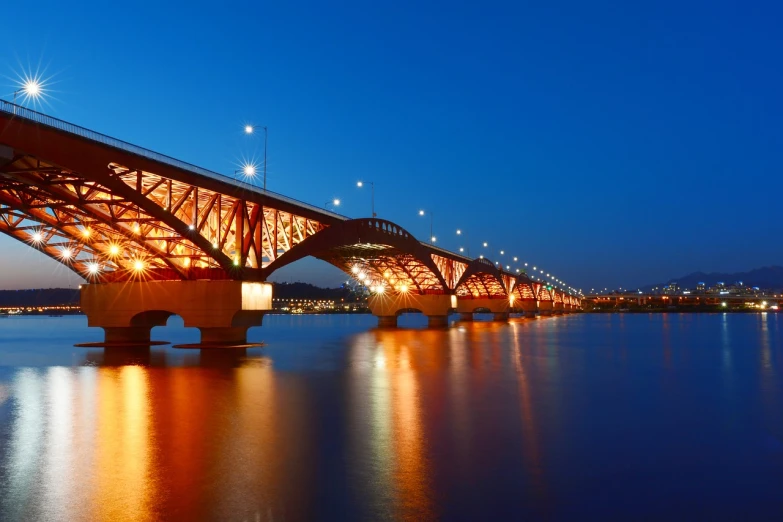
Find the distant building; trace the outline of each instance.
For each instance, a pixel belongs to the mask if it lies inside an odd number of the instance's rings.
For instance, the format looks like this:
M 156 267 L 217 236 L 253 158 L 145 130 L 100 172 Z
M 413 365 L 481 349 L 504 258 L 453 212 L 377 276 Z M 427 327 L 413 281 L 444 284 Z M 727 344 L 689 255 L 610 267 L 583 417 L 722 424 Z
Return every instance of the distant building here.
M 706 288 L 705 282 L 698 282 L 696 287 L 696 291 L 699 292 L 703 292 L 707 289 Z
M 679 291 L 680 288 L 678 283 L 676 282 L 672 282 L 663 287 L 663 293 L 668 295 L 675 294 Z

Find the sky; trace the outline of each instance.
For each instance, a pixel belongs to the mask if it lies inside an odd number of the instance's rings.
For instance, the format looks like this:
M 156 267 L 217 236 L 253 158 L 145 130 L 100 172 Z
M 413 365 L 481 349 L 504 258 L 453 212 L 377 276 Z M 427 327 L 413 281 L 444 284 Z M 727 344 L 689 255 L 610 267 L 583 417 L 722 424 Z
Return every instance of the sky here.
M 33 11 L 18 3 L 0 35 L 0 94 L 10 100 L 18 75 L 38 71 L 47 79 L 49 96 L 42 110 L 56 117 L 219 172 L 232 173 L 245 157 L 263 157 L 263 140 L 242 135 L 244 123 L 268 126 L 268 189 L 320 206 L 336 197 L 341 200 L 340 213 L 356 218 L 370 215 L 370 191 L 356 187 L 357 180 L 374 181 L 376 212 L 424 240 L 429 234 L 430 218 L 417 215 L 420 209 L 430 212 L 438 245 L 451 249 L 469 245 L 471 255 L 533 263 L 577 288 L 631 288 L 699 271 L 736 272 L 783 262 L 783 242 L 779 241 L 783 131 L 782 4 L 770 2 L 401 2 L 385 3 L 231 2 L 217 8 L 213 2 L 54 2 L 38 0 Z M 5 236 L 0 238 L 0 288 L 28 288 L 77 285 L 79 277 L 32 249 Z M 346 277 L 321 261 L 295 263 L 275 275 L 275 279 L 333 285 Z

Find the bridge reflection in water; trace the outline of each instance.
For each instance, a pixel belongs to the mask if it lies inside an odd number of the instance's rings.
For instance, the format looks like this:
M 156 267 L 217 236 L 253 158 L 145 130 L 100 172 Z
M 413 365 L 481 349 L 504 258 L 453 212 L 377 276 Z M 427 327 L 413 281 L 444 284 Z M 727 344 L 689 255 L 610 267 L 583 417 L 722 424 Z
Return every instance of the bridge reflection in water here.
M 185 519 L 312 519 L 329 515 L 346 519 L 426 519 L 454 515 L 443 493 L 456 488 L 476 497 L 527 484 L 516 496 L 537 495 L 547 487 L 540 450 L 545 440 L 536 432 L 534 386 L 524 375 L 517 386 L 497 387 L 525 372 L 521 348 L 504 346 L 509 327 L 495 323 L 470 323 L 446 330 L 375 330 L 350 336 L 341 367 L 334 371 L 291 372 L 276 370 L 270 357 L 219 355 L 207 358 L 192 355 L 182 366 L 168 367 L 167 351 L 154 350 L 140 360 L 138 352 L 89 352 L 84 367 L 19 370 L 4 386 L 5 406 L 14 406 L 7 419 L 8 439 L 0 465 L 0 510 L 12 519 L 124 520 Z M 512 329 L 534 328 L 535 322 L 512 320 Z M 509 474 L 508 485 L 497 485 L 496 474 Z M 546 374 L 556 380 L 557 365 L 547 365 Z M 526 350 L 546 352 L 545 336 L 542 345 Z M 529 474 L 519 477 L 519 465 Z

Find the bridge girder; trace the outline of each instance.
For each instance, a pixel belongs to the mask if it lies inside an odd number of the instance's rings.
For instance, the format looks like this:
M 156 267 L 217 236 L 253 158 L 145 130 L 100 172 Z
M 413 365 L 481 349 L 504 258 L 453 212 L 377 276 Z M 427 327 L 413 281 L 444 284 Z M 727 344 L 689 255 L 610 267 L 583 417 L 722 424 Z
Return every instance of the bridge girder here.
M 512 276 L 486 260 L 473 260 L 420 242 L 396 224 L 378 219 L 351 220 L 274 193 L 263 192 L 249 185 L 21 107 L 9 108 L 9 104 L 0 101 L 0 231 L 45 253 L 92 282 L 213 279 L 261 281 L 278 268 L 308 254 L 326 260 L 370 285 L 425 294 L 457 294 L 463 297 L 500 298 L 533 293 L 536 300 L 566 302 L 559 292 L 542 289 L 541 285 Z

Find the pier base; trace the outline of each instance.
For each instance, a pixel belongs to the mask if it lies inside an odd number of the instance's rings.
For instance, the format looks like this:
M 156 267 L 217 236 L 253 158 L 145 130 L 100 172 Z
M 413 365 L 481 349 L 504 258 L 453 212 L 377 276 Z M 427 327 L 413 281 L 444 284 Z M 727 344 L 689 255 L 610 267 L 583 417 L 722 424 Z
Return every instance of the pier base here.
M 164 281 L 91 284 L 83 285 L 81 289 L 81 307 L 88 319 L 88 326 L 104 328 L 106 345 L 150 344 L 150 330 L 156 326 L 164 326 L 171 315 L 178 315 L 183 318 L 185 326 L 200 328 L 202 344 L 225 346 L 246 344 L 246 331 L 253 326 L 260 326 L 265 312 L 271 309 L 272 287 L 267 283 L 250 283 L 226 280 L 222 281 Z
M 456 296 L 443 294 L 429 295 L 422 295 L 407 293 L 394 295 L 386 294 L 376 294 L 371 296 L 368 301 L 368 305 L 372 313 L 379 318 L 379 327 L 389 327 L 396 326 L 398 314 L 408 311 L 419 311 L 428 317 L 428 326 L 433 327 L 440 327 L 448 325 L 448 313 L 456 307 Z

